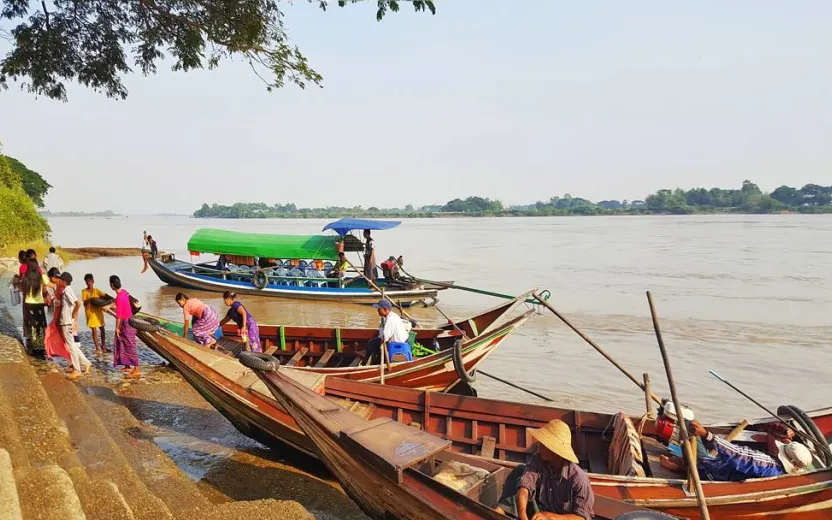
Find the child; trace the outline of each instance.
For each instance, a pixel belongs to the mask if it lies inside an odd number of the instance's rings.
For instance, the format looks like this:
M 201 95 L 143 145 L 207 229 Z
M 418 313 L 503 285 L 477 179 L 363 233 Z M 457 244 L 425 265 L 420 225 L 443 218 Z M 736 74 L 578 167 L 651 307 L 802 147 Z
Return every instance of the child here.
M 82 290 L 82 298 L 85 310 L 86 321 L 88 326 L 92 332 L 92 336 L 95 347 L 95 355 L 101 355 L 109 350 L 106 346 L 106 335 L 105 330 L 104 311 L 102 307 L 95 306 L 91 302 L 92 299 L 104 297 L 108 295 L 94 286 L 94 275 L 87 273 L 84 278 L 86 284 L 86 288 Z M 96 333 L 96 329 L 100 329 L 100 340 Z

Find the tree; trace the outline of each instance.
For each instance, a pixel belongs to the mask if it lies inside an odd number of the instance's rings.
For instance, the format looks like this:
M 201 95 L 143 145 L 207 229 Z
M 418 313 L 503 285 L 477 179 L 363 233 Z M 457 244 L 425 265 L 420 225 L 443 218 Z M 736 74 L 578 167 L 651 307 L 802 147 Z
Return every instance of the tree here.
M 771 198 L 787 206 L 798 206 L 802 204 L 802 196 L 798 190 L 789 186 L 783 185 L 775 189 L 771 194 Z
M 170 57 L 174 71 L 217 67 L 221 61 L 233 57 L 241 57 L 263 81 L 269 91 L 284 86 L 287 81 L 303 88 L 308 84 L 319 85 L 323 77 L 311 68 L 306 58 L 297 47 L 290 45 L 277 0 L 112 0 L 107 2 L 90 0 L 40 2 L 33 0 L 3 0 L 0 18 L 19 23 L 10 30 L 11 51 L 0 62 L 0 87 L 6 88 L 9 80 L 18 81 L 31 93 L 66 101 L 65 81 L 74 81 L 112 98 L 126 98 L 128 93 L 122 79 L 132 71 L 130 61 L 145 75 L 156 73 L 158 61 Z M 399 11 L 399 0 L 377 0 L 376 18 L 380 21 L 387 13 Z M 436 12 L 433 0 L 411 0 L 414 10 Z M 331 0 L 307 0 L 325 10 Z M 337 0 L 337 5 L 343 7 L 359 0 Z
M 52 186 L 36 172 L 32 171 L 17 159 L 7 156 L 8 163 L 12 170 L 16 172 L 20 177 L 23 189 L 32 200 L 38 208 L 44 208 L 44 198 Z
M 24 191 L 18 174 L 13 171 L 6 157 L 0 154 L 0 220 L 3 224 L 0 228 L 0 248 L 4 247 L 13 242 L 43 239 L 49 231 L 49 227 L 45 219 L 38 215 L 34 203 Z

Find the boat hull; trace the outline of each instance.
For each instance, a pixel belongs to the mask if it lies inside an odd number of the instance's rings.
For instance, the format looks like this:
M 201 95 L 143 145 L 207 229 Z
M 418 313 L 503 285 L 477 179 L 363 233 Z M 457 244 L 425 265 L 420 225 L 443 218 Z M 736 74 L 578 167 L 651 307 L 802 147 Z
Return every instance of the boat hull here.
M 175 269 L 157 259 L 148 259 L 148 263 L 153 271 L 161 281 L 171 286 L 194 290 L 201 290 L 215 292 L 233 291 L 238 294 L 264 296 L 315 301 L 345 302 L 363 304 L 377 303 L 382 293 L 366 288 L 340 288 L 266 285 L 263 289 L 259 289 L 249 282 L 229 279 L 186 271 L 182 266 L 189 265 L 175 260 L 169 264 L 179 266 Z M 410 290 L 385 290 L 385 296 L 406 306 L 423 300 L 435 298 L 444 287 L 423 286 L 422 288 Z

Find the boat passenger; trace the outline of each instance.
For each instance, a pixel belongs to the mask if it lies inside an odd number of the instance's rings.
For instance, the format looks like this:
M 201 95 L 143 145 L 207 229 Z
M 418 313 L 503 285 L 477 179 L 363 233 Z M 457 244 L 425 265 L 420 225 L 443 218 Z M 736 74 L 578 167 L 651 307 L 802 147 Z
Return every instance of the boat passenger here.
M 326 273 L 326 278 L 343 278 L 348 267 L 349 267 L 349 263 L 344 252 L 338 252 L 338 259 L 335 264 L 333 268 Z
M 226 255 L 224 255 L 220 254 L 216 264 L 216 269 L 221 271 L 225 271 L 228 270 L 228 261 Z
M 366 241 L 364 252 L 364 276 L 373 281 L 377 279 L 377 275 L 375 251 L 375 242 L 371 235 L 371 231 L 368 229 L 364 229 L 363 234 Z
M 561 420 L 555 419 L 538 429 L 528 430 L 533 438 L 538 441 L 537 452 L 527 464 L 516 467 L 508 476 L 497 509 L 500 513 L 513 515 L 521 520 L 560 519 L 584 519 L 589 520 L 593 518 L 594 494 L 591 488 L 589 478 L 579 465 L 571 443 L 571 434 L 569 426 Z
M 753 478 L 772 477 L 804 470 L 811 469 L 813 460 L 812 454 L 804 444 L 791 441 L 794 436 L 794 430 L 785 428 L 779 432 L 775 430 L 771 432 L 776 450 L 776 456 L 727 441 L 706 430 L 698 420 L 688 421 L 690 434 L 699 438 L 706 449 L 712 452 L 716 451 L 716 456 L 706 455 L 697 458 L 697 466 L 701 477 L 716 481 L 741 481 Z M 669 457 L 662 455 L 660 461 L 662 466 L 673 471 L 685 471 L 686 465 L 681 457 Z
M 212 348 L 216 348 L 216 341 L 215 334 L 220 324 L 220 320 L 216 311 L 211 307 L 195 298 L 189 298 L 185 293 L 177 293 L 175 297 L 176 303 L 183 309 L 184 321 L 184 336 L 187 338 L 190 326 L 191 318 L 194 318 L 193 327 L 193 335 L 196 342 L 202 345 Z
M 392 310 L 392 304 L 388 299 L 383 299 L 372 306 L 377 309 L 378 314 L 381 318 L 379 336 L 370 340 L 367 345 L 367 359 L 370 364 L 376 364 L 381 362 L 380 357 L 381 345 L 386 343 L 388 348 L 398 348 L 409 352 L 412 349 L 408 343 L 409 331 L 401 317 L 397 313 Z
M 78 315 L 81 307 L 81 303 L 75 294 L 71 286 L 73 278 L 69 272 L 61 273 L 56 266 L 49 269 L 49 278 L 56 286 L 56 309 L 54 321 L 56 321 L 64 343 L 69 354 L 72 370 L 69 375 L 69 379 L 78 379 L 83 374 L 88 374 L 91 366 L 91 362 L 86 357 L 80 347 L 80 343 L 76 340 L 78 332 Z
M 129 293 L 123 289 L 120 278 L 113 274 L 109 279 L 111 289 L 116 293 L 115 303 L 116 313 L 116 324 L 114 342 L 113 365 L 125 373 L 125 377 L 137 378 L 141 375 L 139 367 L 136 338 L 136 329 L 129 323 L 129 319 L 134 315 Z
M 258 325 L 252 316 L 244 306 L 238 301 L 236 301 L 236 293 L 229 291 L 225 291 L 223 295 L 223 301 L 229 308 L 225 317 L 221 320 L 220 325 L 221 326 L 230 321 L 234 321 L 238 325 L 240 335 L 246 345 L 246 349 L 255 352 L 262 352 Z

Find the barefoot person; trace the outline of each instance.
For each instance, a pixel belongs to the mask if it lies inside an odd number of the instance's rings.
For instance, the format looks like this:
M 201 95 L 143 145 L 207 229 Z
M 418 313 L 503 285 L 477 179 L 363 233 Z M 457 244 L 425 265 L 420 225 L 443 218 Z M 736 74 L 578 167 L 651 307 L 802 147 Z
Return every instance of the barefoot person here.
M 503 514 L 507 513 L 515 516 L 521 520 L 547 520 L 562 519 L 589 520 L 593 518 L 594 495 L 587 474 L 578 466 L 578 461 L 571 444 L 571 434 L 568 424 L 556 419 L 537 429 L 528 431 L 538 442 L 537 452 L 527 465 L 517 466 L 507 478 L 497 510 Z
M 72 369 L 68 377 L 73 380 L 80 378 L 82 374 L 88 375 L 91 363 L 80 348 L 80 344 L 76 339 L 78 331 L 78 317 L 81 305 L 71 286 L 73 279 L 69 272 L 60 273 L 57 266 L 49 269 L 48 277 L 56 287 L 56 293 L 55 297 L 56 303 L 55 317 L 65 345 L 69 352 Z
M 86 322 L 91 331 L 95 349 L 95 354 L 100 355 L 109 351 L 106 346 L 106 339 L 104 315 L 104 308 L 92 305 L 91 300 L 109 296 L 95 286 L 93 274 L 89 273 L 84 276 L 86 286 L 81 293 L 81 297 L 84 306 Z
M 26 258 L 20 269 L 20 282 L 23 295 L 23 334 L 26 341 L 27 354 L 44 355 L 45 350 L 44 339 L 47 324 L 45 310 L 44 292 L 50 281 L 38 264 L 36 258 Z
M 236 293 L 227 290 L 223 295 L 224 304 L 229 307 L 225 317 L 220 321 L 220 327 L 229 321 L 234 321 L 240 330 L 240 335 L 246 345 L 247 349 L 253 352 L 262 352 L 258 326 L 254 319 L 245 307 L 238 301 L 236 301 Z
M 125 377 L 140 377 L 140 373 L 136 339 L 136 329 L 130 325 L 129 320 L 133 314 L 132 307 L 130 301 L 130 296 L 122 287 L 120 278 L 113 274 L 109 279 L 111 289 L 116 292 L 115 304 L 116 310 L 116 323 L 113 360 L 113 365 L 125 373 Z
M 214 348 L 216 343 L 215 334 L 220 325 L 220 321 L 217 312 L 211 307 L 195 298 L 189 298 L 185 293 L 178 293 L 175 297 L 176 303 L 183 309 L 184 327 L 184 337 L 188 336 L 191 319 L 193 318 L 193 335 L 196 342 L 204 346 Z

